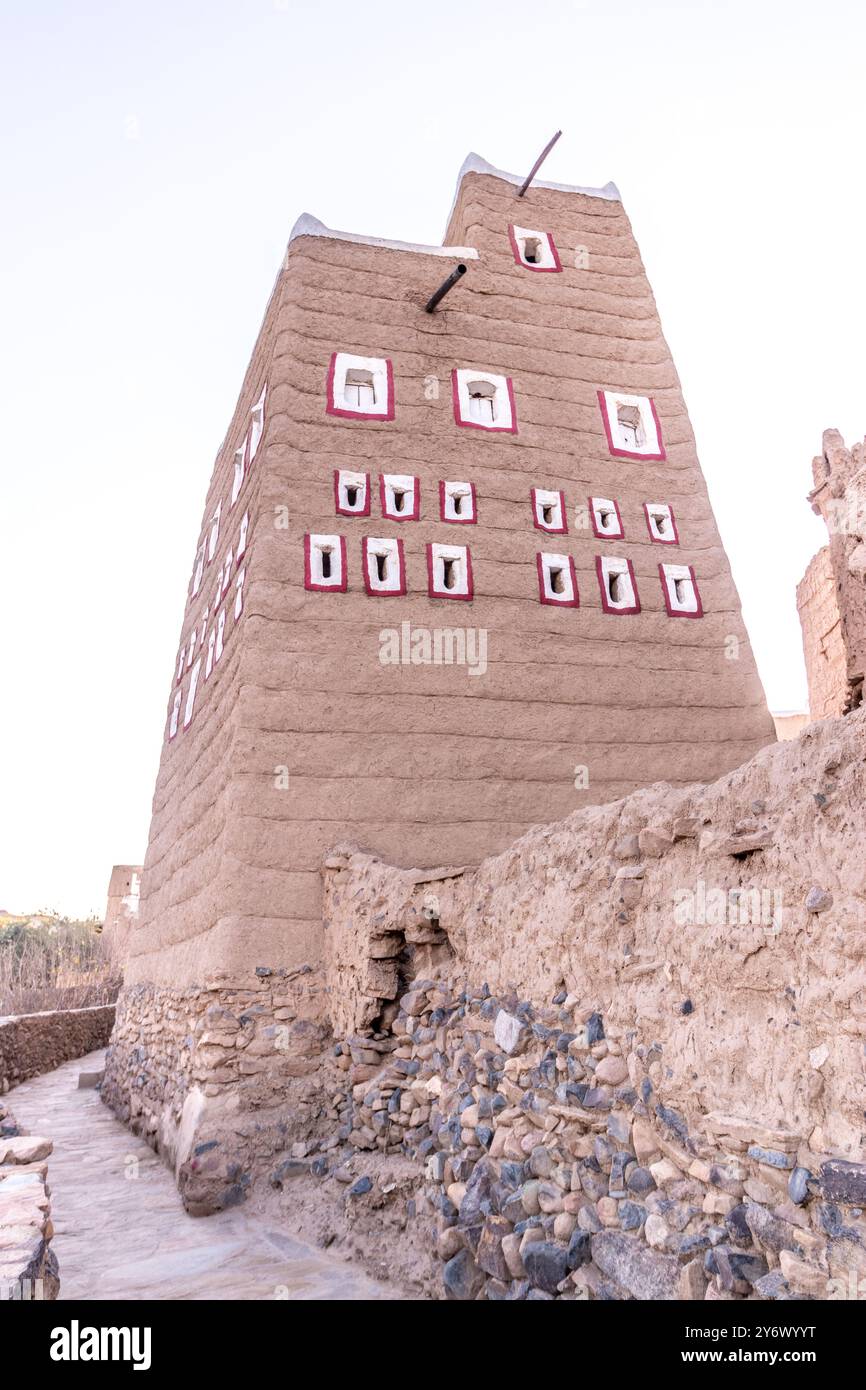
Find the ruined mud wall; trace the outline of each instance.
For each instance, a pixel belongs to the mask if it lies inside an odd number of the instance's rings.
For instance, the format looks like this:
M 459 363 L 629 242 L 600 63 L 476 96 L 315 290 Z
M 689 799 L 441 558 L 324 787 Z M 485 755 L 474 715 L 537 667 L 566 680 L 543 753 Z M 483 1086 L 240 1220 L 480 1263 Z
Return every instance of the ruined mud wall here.
M 63 1011 L 49 1011 L 0 1019 L 0 1094 L 30 1078 L 45 1073 L 65 1062 L 106 1046 L 114 1023 L 115 1005 L 108 1005 Z
M 866 663 L 866 442 L 847 449 L 837 429 L 824 431 L 821 454 L 812 461 L 814 488 L 808 497 L 813 509 L 826 522 L 830 542 L 811 562 L 797 592 L 809 689 L 810 712 L 813 718 L 845 713 L 861 704 Z
M 647 1046 L 659 1042 L 665 1053 L 665 1098 L 689 1119 L 719 1109 L 797 1128 L 841 1156 L 861 1157 L 866 1009 L 866 866 L 861 813 L 866 793 L 866 710 L 843 719 L 813 724 L 797 739 L 764 749 L 750 763 L 709 786 L 647 788 L 608 806 L 583 809 L 559 824 L 535 828 L 502 855 L 431 885 L 364 855 L 345 855 L 326 871 L 326 931 L 330 961 L 342 963 L 329 977 L 333 1014 L 356 1029 L 373 1027 L 411 969 L 413 931 L 432 918 L 447 938 L 458 978 L 541 1002 L 563 989 Z M 392 973 L 388 988 L 377 994 L 384 952 Z M 348 969 L 340 942 L 352 942 Z

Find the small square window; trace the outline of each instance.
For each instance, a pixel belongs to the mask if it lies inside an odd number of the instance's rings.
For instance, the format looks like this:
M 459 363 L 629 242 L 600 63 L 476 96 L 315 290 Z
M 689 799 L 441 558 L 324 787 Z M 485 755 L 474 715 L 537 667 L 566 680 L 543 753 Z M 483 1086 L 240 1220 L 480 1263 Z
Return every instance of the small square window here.
M 624 532 L 619 508 L 616 500 L 598 497 L 589 497 L 591 519 L 594 535 L 598 538 L 622 539 Z
M 245 568 L 238 573 L 235 584 L 236 592 L 233 614 L 235 622 L 239 620 L 243 611 L 243 590 L 245 579 Z
M 236 551 L 236 564 L 240 563 L 242 558 L 246 551 L 249 522 L 249 513 L 245 512 L 241 521 L 237 546 Z
M 610 454 L 619 457 L 654 460 L 664 460 L 666 456 L 663 444 L 660 424 L 653 399 L 649 397 L 601 390 L 597 392 Z
M 192 721 L 198 683 L 201 665 L 200 657 L 196 662 L 191 673 L 183 719 L 183 726 L 185 730 Z
M 184 669 L 186 647 L 182 646 L 179 652 L 176 670 L 175 682 L 178 684 L 182 681 Z
M 366 592 L 371 595 L 406 595 L 405 561 L 402 541 L 398 539 L 364 537 L 362 541 L 362 560 L 364 580 Z
M 200 590 L 205 565 L 206 549 L 206 545 L 203 540 L 198 550 L 196 556 L 192 583 L 191 594 L 194 597 Z
M 469 600 L 473 598 L 473 579 L 470 554 L 467 547 L 435 543 L 428 543 L 427 548 L 428 578 L 428 593 L 430 597 Z
M 452 392 L 455 421 L 459 426 L 481 429 L 491 432 L 517 433 L 516 413 L 511 379 L 500 375 L 467 369 L 455 369 L 452 373 Z
M 691 618 L 703 617 L 702 603 L 692 566 L 660 564 L 659 569 L 667 615 Z
M 172 704 L 169 722 L 169 728 L 168 735 L 170 741 L 176 736 L 178 729 L 180 714 L 180 710 L 182 699 L 183 690 L 178 689 L 175 693 Z
M 679 545 L 679 538 L 675 520 L 671 507 L 667 504 L 661 503 L 645 503 L 644 508 L 648 531 L 652 540 L 657 543 Z
M 560 554 L 537 553 L 537 566 L 540 602 L 546 605 L 579 607 L 579 596 L 573 557 Z
M 233 478 L 231 494 L 231 505 L 235 505 L 243 484 L 247 466 L 246 460 L 247 444 L 246 437 L 243 443 L 233 454 Z
M 563 268 L 551 233 L 523 228 L 511 225 L 509 229 L 509 236 L 516 263 L 527 269 L 544 272 L 560 272 Z
M 532 488 L 531 497 L 534 527 L 549 533 L 564 534 L 568 531 L 564 497 L 563 492 Z
M 394 418 L 394 396 L 392 363 L 389 359 L 367 358 L 339 352 L 332 354 L 327 380 L 327 413 L 347 418 L 389 420 Z
M 462 482 L 439 481 L 440 521 L 459 524 L 475 524 L 477 520 L 477 508 L 475 484 Z
M 334 473 L 335 510 L 339 515 L 368 516 L 371 509 L 370 474 L 338 469 Z
M 345 538 L 336 535 L 306 534 L 305 539 L 305 588 L 314 591 L 332 591 L 345 592 L 347 587 L 346 545 Z
M 251 410 L 251 417 L 249 435 L 249 446 L 246 467 L 251 466 L 256 454 L 264 432 L 265 418 L 265 404 L 267 389 L 267 385 L 265 385 L 258 400 Z
M 420 487 L 418 478 L 411 475 L 380 475 L 380 498 L 382 514 L 387 519 L 399 521 L 418 521 L 420 514 Z
M 596 567 L 603 611 L 607 613 L 634 614 L 641 612 L 632 561 L 620 558 L 596 556 Z

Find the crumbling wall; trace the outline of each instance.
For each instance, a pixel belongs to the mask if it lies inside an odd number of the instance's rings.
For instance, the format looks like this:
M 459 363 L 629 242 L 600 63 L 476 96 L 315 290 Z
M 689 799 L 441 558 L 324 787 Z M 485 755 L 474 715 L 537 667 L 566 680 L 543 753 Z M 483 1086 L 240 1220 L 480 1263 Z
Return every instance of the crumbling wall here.
M 543 1002 L 563 990 L 648 1046 L 657 1041 L 665 1051 L 665 1097 L 690 1119 L 716 1109 L 758 1117 L 763 1124 L 796 1127 L 841 1156 L 861 1157 L 863 1136 L 864 1028 L 866 1021 L 866 859 L 862 838 L 862 808 L 866 791 L 866 710 L 845 719 L 811 725 L 799 739 L 764 748 L 750 763 L 709 786 L 647 788 L 606 806 L 583 809 L 557 825 L 537 827 L 504 853 L 439 885 L 439 921 L 455 954 L 455 967 L 471 985 Z M 326 932 L 341 932 L 343 919 L 376 921 L 375 934 L 400 931 L 422 914 L 427 887 L 368 855 L 327 872 Z M 330 977 L 331 996 L 341 998 L 341 979 Z
M 115 1018 L 115 1005 L 105 1005 L 65 1011 L 48 1011 L 0 1019 L 0 1094 L 30 1078 L 50 1071 L 64 1062 L 107 1046 Z
M 23 1134 L 11 1110 L 0 1101 L 0 1302 L 11 1300 L 31 1301 L 52 1300 L 58 1298 L 59 1284 L 58 1262 L 49 1245 L 53 1234 L 46 1160 L 54 1147 L 48 1138 Z
M 814 511 L 822 517 L 828 527 L 829 543 L 812 561 L 796 592 L 802 627 L 812 718 L 845 713 L 861 704 L 866 663 L 866 469 L 866 441 L 847 449 L 837 429 L 824 431 L 821 454 L 812 461 L 814 486 L 808 497 Z

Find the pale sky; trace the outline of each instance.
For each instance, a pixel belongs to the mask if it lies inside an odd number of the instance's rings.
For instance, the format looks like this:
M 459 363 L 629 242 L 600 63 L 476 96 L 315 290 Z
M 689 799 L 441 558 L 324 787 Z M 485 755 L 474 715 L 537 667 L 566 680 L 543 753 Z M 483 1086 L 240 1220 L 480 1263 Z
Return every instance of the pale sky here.
M 335 228 L 423 243 L 440 243 L 458 169 L 469 149 L 510 172 L 525 172 L 555 129 L 565 131 L 544 169 L 545 179 L 596 186 L 615 180 L 637 235 L 686 396 L 713 505 L 727 547 L 771 709 L 804 708 L 806 693 L 794 588 L 824 532 L 804 501 L 823 428 L 836 425 L 850 442 L 866 434 L 863 137 L 864 8 L 853 0 L 634 3 L 630 0 L 445 0 L 423 5 L 406 0 L 148 0 L 4 2 L 0 6 L 0 120 L 5 214 L 0 228 L 4 423 L 2 550 L 5 566 L 0 908 L 103 912 L 111 864 L 142 859 L 177 642 L 206 488 L 292 223 L 305 210 Z

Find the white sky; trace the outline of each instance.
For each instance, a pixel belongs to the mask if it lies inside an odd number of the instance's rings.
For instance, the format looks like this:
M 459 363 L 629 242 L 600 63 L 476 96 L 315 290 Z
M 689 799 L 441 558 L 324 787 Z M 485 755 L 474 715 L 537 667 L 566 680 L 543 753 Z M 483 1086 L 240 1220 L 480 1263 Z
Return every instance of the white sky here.
M 804 707 L 805 687 L 794 587 L 824 535 L 804 500 L 823 427 L 837 425 L 850 442 L 866 433 L 863 136 L 864 8 L 853 0 L 632 3 L 627 0 L 444 0 L 422 5 L 406 0 L 181 0 L 4 2 L 0 8 L 0 121 L 5 212 L 0 229 L 4 427 L 2 550 L 5 566 L 0 908 L 102 912 L 111 864 L 142 858 L 180 623 L 205 490 L 292 223 L 304 209 L 336 228 L 420 242 L 441 242 L 458 168 L 470 148 L 506 170 L 524 172 L 557 126 L 565 132 L 543 171 L 546 179 L 596 185 L 615 179 L 635 229 L 688 402 L 707 482 L 741 595 L 771 709 Z

